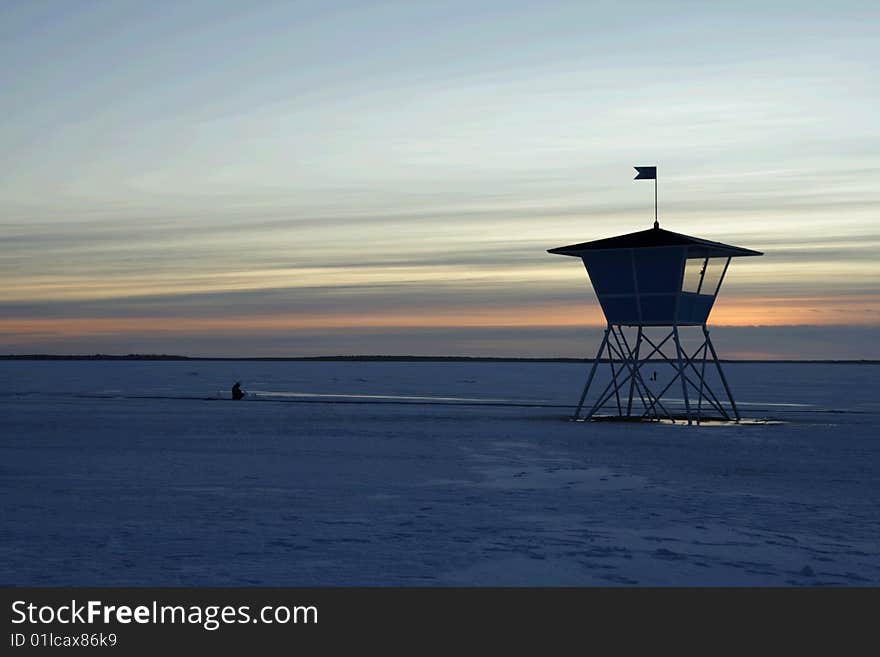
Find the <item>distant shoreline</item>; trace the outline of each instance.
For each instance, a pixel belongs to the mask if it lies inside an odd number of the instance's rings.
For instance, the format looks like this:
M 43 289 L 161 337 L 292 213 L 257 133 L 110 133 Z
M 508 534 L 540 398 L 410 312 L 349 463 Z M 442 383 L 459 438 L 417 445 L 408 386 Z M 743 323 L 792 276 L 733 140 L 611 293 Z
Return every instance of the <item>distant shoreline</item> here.
M 537 357 L 481 357 L 459 356 L 396 356 L 374 355 L 289 357 L 197 357 L 157 354 L 140 354 L 114 355 L 104 354 L 82 355 L 25 354 L 27 355 L 0 355 L 0 361 L 189 361 L 245 361 L 268 362 L 433 362 L 525 362 L 548 363 L 579 363 L 592 362 L 591 358 Z M 861 359 L 719 359 L 723 362 L 737 363 L 864 364 L 880 364 L 880 360 Z

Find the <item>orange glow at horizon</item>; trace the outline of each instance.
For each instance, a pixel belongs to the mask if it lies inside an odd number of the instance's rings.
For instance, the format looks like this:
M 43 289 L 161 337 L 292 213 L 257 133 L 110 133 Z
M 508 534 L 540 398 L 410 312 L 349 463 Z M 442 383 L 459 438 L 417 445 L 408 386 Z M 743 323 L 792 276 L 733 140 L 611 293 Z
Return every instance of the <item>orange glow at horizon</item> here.
M 219 333 L 249 331 L 317 330 L 324 329 L 464 328 L 495 327 L 547 328 L 603 326 L 605 322 L 598 302 L 578 304 L 535 304 L 496 308 L 449 308 L 445 309 L 415 308 L 410 312 L 372 312 L 320 314 L 280 314 L 227 317 L 173 317 L 33 318 L 0 319 L 0 336 L 21 343 L 31 337 L 161 333 Z M 710 326 L 875 325 L 880 317 L 880 304 L 875 297 L 859 297 L 763 298 L 738 298 L 719 300 L 710 317 Z

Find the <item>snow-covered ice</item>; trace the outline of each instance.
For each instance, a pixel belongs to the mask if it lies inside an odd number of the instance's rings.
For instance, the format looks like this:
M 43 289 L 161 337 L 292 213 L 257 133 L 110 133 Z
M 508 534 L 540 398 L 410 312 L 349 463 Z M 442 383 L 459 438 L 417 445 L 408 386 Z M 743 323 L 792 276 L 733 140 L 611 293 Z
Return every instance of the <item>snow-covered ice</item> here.
M 0 401 L 0 584 L 34 585 L 880 585 L 880 404 L 877 399 L 879 366 L 832 364 L 732 364 L 725 367 L 745 416 L 781 422 L 692 428 L 678 425 L 566 422 L 585 379 L 585 364 L 475 362 L 3 361 Z M 238 380 L 255 395 L 241 402 L 214 399 Z

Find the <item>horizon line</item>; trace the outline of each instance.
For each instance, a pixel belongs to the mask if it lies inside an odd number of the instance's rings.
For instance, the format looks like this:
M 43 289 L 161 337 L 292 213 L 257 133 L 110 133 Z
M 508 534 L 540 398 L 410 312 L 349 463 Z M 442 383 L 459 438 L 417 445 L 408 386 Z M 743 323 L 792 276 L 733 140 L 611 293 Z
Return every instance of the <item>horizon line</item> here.
M 451 355 L 444 356 L 432 355 L 383 355 L 379 354 L 303 356 L 264 356 L 260 357 L 232 356 L 190 356 L 170 354 L 98 354 L 10 354 L 0 355 L 0 361 L 21 360 L 96 360 L 127 361 L 255 361 L 298 362 L 309 361 L 340 362 L 350 361 L 373 362 L 377 361 L 392 362 L 544 362 L 577 363 L 592 362 L 594 358 L 558 357 L 473 356 Z M 745 359 L 721 358 L 720 362 L 737 363 L 790 363 L 835 364 L 880 364 L 880 359 L 795 359 L 777 358 L 761 359 L 749 358 Z M 600 362 L 607 362 L 604 357 Z

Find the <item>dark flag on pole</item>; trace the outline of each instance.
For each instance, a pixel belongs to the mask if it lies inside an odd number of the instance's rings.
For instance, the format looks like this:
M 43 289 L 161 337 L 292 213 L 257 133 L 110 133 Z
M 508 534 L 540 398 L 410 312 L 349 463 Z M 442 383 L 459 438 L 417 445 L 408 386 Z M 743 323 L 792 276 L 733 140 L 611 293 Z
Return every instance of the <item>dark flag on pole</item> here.
M 650 179 L 655 181 L 655 215 L 654 228 L 659 230 L 659 223 L 657 211 L 657 166 L 635 166 L 637 174 L 633 180 L 639 180 Z
M 657 168 L 656 166 L 635 166 L 637 174 L 634 180 L 651 179 L 656 180 Z

